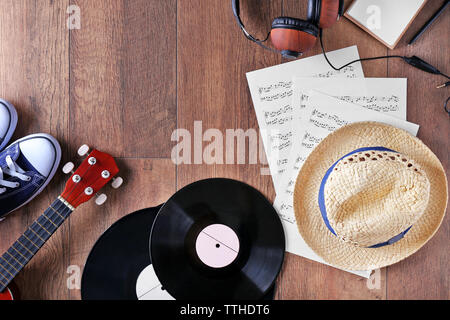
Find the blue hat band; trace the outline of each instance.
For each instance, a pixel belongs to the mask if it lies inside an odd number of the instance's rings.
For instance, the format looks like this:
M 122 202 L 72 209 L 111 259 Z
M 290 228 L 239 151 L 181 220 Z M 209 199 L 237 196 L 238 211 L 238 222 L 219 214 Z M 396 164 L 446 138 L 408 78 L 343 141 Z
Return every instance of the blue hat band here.
M 322 217 L 325 224 L 331 233 L 337 236 L 329 221 L 327 216 L 327 212 L 325 204 L 325 198 L 324 194 L 325 188 L 326 183 L 330 175 L 339 162 L 344 159 L 356 153 L 369 151 L 396 152 L 396 151 L 382 147 L 364 147 L 366 148 L 361 148 L 351 152 L 352 153 L 347 154 L 334 163 L 327 171 L 324 176 L 321 183 L 319 191 L 318 202 Z M 384 242 L 373 245 L 367 248 L 377 248 L 393 244 L 398 241 L 402 239 L 411 228 L 411 226 L 403 232 Z

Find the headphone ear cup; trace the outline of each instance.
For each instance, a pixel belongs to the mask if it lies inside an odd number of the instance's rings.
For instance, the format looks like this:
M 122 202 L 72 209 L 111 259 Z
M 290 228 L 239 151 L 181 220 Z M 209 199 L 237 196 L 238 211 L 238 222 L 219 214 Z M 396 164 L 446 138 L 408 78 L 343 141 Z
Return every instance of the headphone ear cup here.
M 308 7 L 308 20 L 313 23 L 319 26 L 319 28 L 323 29 L 331 27 L 339 19 L 342 14 L 344 5 L 343 0 L 309 0 Z
M 272 43 L 277 50 L 282 51 L 296 52 L 301 54 L 311 49 L 315 44 L 318 36 L 319 30 L 316 26 L 306 21 L 288 17 L 281 17 L 274 19 L 270 36 Z

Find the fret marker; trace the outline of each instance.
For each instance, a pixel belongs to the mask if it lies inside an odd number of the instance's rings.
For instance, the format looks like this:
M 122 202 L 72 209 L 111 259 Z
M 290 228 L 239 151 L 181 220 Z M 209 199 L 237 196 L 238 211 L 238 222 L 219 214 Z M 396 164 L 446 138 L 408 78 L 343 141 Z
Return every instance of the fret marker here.
M 6 250 L 5 255 L 6 253 L 16 261 L 18 262 L 21 267 L 24 267 L 24 265 L 16 258 L 7 251 Z
M 34 256 L 34 253 L 29 250 L 20 240 L 17 240 L 17 244 L 18 243 L 27 251 L 32 255 L 30 256 Z
M 1 265 L 2 269 L 4 269 L 4 271 L 5 271 L 14 278 L 16 276 L 14 275 L 3 265 Z M 7 262 L 8 265 L 12 266 L 9 262 L 2 257 L 0 257 L 3 261 Z M 13 268 L 15 269 L 14 266 Z
M 18 253 L 27 261 L 30 260 L 26 257 L 19 251 L 14 247 L 14 244 L 11 248 Z
M 24 237 L 34 246 L 39 250 L 41 248 L 36 244 L 29 238 L 24 234 L 23 233 L 23 237 Z

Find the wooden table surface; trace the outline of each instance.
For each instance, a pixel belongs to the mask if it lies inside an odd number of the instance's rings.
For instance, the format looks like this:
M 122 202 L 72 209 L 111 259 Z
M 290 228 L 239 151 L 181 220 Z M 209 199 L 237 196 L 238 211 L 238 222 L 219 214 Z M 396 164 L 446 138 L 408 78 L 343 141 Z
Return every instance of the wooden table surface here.
M 224 133 L 226 129 L 249 129 L 258 127 L 245 76 L 246 72 L 285 62 L 279 56 L 264 50 L 245 39 L 236 25 L 228 0 L 65 0 L 50 1 L 30 0 L 0 0 L 0 97 L 9 100 L 17 107 L 20 118 L 15 138 L 38 132 L 52 133 L 62 143 L 64 162 L 75 159 L 77 149 L 83 142 L 111 153 L 117 157 L 126 183 L 119 192 L 108 190 L 109 200 L 103 208 L 90 203 L 79 208 L 15 280 L 25 299 L 80 299 L 80 291 L 76 289 L 77 267 L 82 270 L 88 253 L 99 236 L 116 220 L 136 210 L 161 204 L 178 189 L 196 180 L 212 177 L 226 177 L 241 180 L 257 188 L 273 201 L 275 195 L 271 178 L 260 174 L 261 165 L 175 165 L 170 157 L 175 142 L 170 139 L 175 128 L 184 128 L 193 133 L 194 121 L 202 121 L 203 130 L 215 128 Z M 448 214 L 437 234 L 417 253 L 402 262 L 379 271 L 380 281 L 374 279 L 370 287 L 363 278 L 287 253 L 282 272 L 277 282 L 276 299 L 449 299 L 449 247 L 450 219 Z M 421 72 L 398 61 L 381 60 L 362 64 L 367 77 L 408 77 L 408 120 L 421 126 L 419 136 L 439 157 L 448 173 L 449 167 L 449 117 L 443 111 L 443 103 L 449 94 L 448 89 L 434 89 L 445 79 Z M 449 30 L 450 16 L 448 10 L 414 46 L 406 46 L 407 41 L 444 1 L 432 0 L 420 13 L 395 50 L 389 50 L 345 18 L 323 35 L 328 51 L 357 44 L 361 57 L 390 54 L 417 55 L 449 74 Z M 306 1 L 290 0 L 242 0 L 242 15 L 247 27 L 262 38 L 268 31 L 273 17 L 283 15 L 306 17 Z M 4 252 L 60 192 L 66 177 L 59 172 L 45 192 L 30 204 L 13 214 L 0 224 L 0 251 Z M 74 4 L 81 8 L 81 29 L 69 31 L 67 27 L 67 7 Z M 321 53 L 317 45 L 307 56 Z

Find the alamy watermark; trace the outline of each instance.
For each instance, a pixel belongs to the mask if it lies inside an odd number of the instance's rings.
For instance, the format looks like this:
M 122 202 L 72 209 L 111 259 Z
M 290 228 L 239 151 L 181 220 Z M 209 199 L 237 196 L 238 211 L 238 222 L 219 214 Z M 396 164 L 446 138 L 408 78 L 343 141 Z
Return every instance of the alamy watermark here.
M 371 5 L 367 7 L 366 12 L 369 16 L 366 22 L 367 26 L 370 30 L 377 30 L 381 29 L 381 9 L 379 6 L 375 5 Z
M 77 30 L 81 29 L 81 10 L 79 6 L 75 5 L 71 5 L 67 8 L 66 12 L 69 16 L 67 19 L 67 28 L 70 30 Z
M 66 273 L 70 275 L 67 279 L 67 288 L 70 290 L 80 290 L 81 288 L 81 270 L 80 266 L 76 265 L 70 265 L 67 269 Z
M 379 269 L 375 269 L 377 270 L 374 270 L 368 279 L 366 284 L 368 289 L 371 290 L 380 290 L 381 288 L 381 270 Z
M 204 131 L 202 121 L 194 121 L 194 129 L 192 133 L 186 129 L 178 129 L 174 130 L 171 136 L 171 140 L 178 143 L 173 148 L 171 154 L 172 161 L 177 165 L 184 164 L 206 164 L 211 165 L 218 164 L 220 165 L 225 164 L 229 165 L 234 164 L 260 164 L 264 166 L 261 170 L 261 174 L 266 175 L 270 174 L 267 166 L 268 162 L 262 140 L 263 135 L 268 135 L 266 131 L 259 132 L 252 128 L 247 130 L 241 129 L 226 129 L 224 132 L 218 129 L 211 128 Z M 268 156 L 277 159 L 276 149 Z

